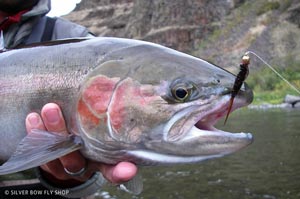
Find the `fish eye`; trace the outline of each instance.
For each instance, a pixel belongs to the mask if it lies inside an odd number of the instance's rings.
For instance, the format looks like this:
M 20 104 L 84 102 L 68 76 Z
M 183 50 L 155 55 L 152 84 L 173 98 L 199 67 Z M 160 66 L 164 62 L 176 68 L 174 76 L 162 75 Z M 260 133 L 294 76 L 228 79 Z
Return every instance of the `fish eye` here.
M 174 88 L 172 93 L 174 98 L 179 101 L 184 101 L 188 98 L 190 93 L 188 89 L 184 87 L 181 86 L 179 87 Z
M 187 80 L 183 78 L 178 78 L 171 82 L 170 86 L 169 84 L 169 89 L 170 89 L 167 93 L 167 95 L 162 96 L 164 100 L 165 100 L 169 103 L 182 103 L 195 100 L 196 99 L 198 99 L 199 95 L 198 89 L 195 83 L 191 81 Z

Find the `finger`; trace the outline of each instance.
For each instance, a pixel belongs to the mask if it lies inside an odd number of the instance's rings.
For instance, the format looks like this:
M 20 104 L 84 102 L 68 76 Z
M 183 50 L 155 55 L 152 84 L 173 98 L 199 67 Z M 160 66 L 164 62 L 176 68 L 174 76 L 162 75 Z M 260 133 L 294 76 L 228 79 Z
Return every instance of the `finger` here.
M 60 133 L 67 133 L 67 129 L 65 123 L 65 119 L 64 121 L 63 115 L 59 106 L 53 103 L 50 103 L 45 105 L 42 109 L 41 114 L 44 121 L 44 123 L 48 131 Z M 67 169 L 69 171 L 75 173 L 79 171 L 86 166 L 86 161 L 84 157 L 78 152 L 80 151 L 76 151 L 71 153 L 60 158 L 61 163 L 63 167 Z M 56 175 L 55 168 L 51 172 Z M 59 175 L 61 171 L 58 171 L 57 174 Z
M 86 163 L 87 160 L 81 155 L 79 151 L 74 151 L 76 152 L 73 152 L 60 158 L 61 163 L 65 169 L 66 168 L 69 171 L 73 173 L 76 173 L 83 169 L 83 168 L 87 170 L 88 169 L 88 165 Z M 92 173 L 87 171 L 80 179 L 89 179 L 92 174 Z
M 42 109 L 41 114 L 45 125 L 48 131 L 61 133 L 65 133 L 66 132 L 66 128 L 65 121 L 63 117 L 62 113 L 58 105 L 57 105 L 53 103 L 48 103 L 50 104 L 46 104 Z
M 27 132 L 29 133 L 34 129 L 45 130 L 45 127 L 41 118 L 39 114 L 35 113 L 32 113 L 28 114 L 25 121 L 26 127 Z
M 40 167 L 47 172 L 53 174 L 55 174 L 55 178 L 62 180 L 65 180 L 71 178 L 65 172 L 62 165 L 59 160 L 54 160 Z M 29 134 L 33 129 L 45 130 L 45 127 L 43 123 L 42 119 L 39 114 L 35 113 L 30 113 L 26 118 L 25 122 L 26 124 L 26 129 Z
M 88 179 L 76 179 L 72 178 L 64 172 L 63 166 L 62 165 L 58 159 L 48 163 L 47 165 L 42 165 L 41 167 L 45 172 L 42 174 L 44 178 L 48 179 L 52 183 L 59 187 L 64 188 L 65 186 L 65 188 L 77 186 L 83 184 L 81 183 L 85 181 Z M 54 171 L 54 169 L 56 174 L 55 176 L 52 174 Z
M 57 159 L 52 161 L 51 161 L 46 164 L 41 166 L 42 169 L 47 172 L 53 175 L 56 179 L 61 180 L 66 180 L 72 178 L 67 174 L 66 174 L 61 163 L 59 159 Z M 55 175 L 52 174 L 54 173 Z
M 115 184 L 119 184 L 128 181 L 134 177 L 137 173 L 137 168 L 133 163 L 127 162 L 121 162 L 116 165 L 112 166 L 113 165 L 108 165 L 102 164 L 104 165 L 99 166 L 99 169 L 102 173 L 105 178 L 111 182 Z

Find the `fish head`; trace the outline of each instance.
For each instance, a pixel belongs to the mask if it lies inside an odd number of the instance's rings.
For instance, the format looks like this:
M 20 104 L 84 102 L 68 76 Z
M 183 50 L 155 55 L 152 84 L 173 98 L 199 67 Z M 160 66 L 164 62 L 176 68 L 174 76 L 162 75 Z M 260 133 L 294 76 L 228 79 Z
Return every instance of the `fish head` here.
M 214 127 L 215 123 L 221 118 L 225 116 L 229 105 L 230 95 L 235 79 L 234 75 L 221 68 L 201 59 L 164 47 L 148 43 L 140 43 L 114 51 L 101 60 L 96 68 L 88 76 L 82 85 L 77 104 L 76 122 L 85 144 L 83 152 L 93 159 L 108 163 L 114 163 L 122 161 L 131 161 L 142 165 L 184 163 L 197 162 L 207 159 L 218 157 L 235 152 L 251 143 L 253 136 L 249 133 L 232 133 L 219 130 Z M 232 110 L 248 105 L 253 100 L 253 95 L 246 83 L 242 87 L 235 99 Z

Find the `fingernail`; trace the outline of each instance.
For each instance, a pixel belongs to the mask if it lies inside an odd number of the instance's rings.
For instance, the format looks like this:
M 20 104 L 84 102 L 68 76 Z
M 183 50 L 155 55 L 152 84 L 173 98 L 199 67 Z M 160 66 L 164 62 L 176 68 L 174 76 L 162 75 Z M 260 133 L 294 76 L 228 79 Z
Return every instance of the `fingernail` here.
M 56 109 L 50 109 L 46 111 L 45 114 L 45 118 L 48 123 L 54 124 L 58 123 L 60 118 L 59 111 Z
M 135 176 L 137 172 L 137 168 L 131 163 L 126 162 L 122 162 L 118 164 L 116 169 L 115 169 L 113 173 L 115 180 L 116 178 L 118 182 L 119 181 L 125 182 L 131 179 Z
M 39 115 L 35 113 L 31 113 L 28 118 L 29 122 L 32 127 L 38 127 L 40 125 L 41 121 L 40 116 Z

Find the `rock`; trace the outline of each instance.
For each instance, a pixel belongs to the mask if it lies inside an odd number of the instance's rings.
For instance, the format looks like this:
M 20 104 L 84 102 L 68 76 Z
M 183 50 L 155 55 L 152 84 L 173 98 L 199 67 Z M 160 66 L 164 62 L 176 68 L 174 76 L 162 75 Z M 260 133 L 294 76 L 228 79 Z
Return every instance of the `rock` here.
M 300 63 L 300 45 L 299 16 L 300 4 L 298 0 L 281 1 L 277 0 L 268 1 L 252 0 L 254 1 L 236 0 L 229 0 L 225 1 L 215 0 L 187 0 L 183 1 L 175 0 L 82 0 L 78 7 L 70 14 L 64 17 L 87 27 L 94 33 L 99 36 L 108 36 L 132 38 L 150 41 L 164 45 L 205 59 L 229 70 L 233 72 L 237 72 L 240 58 L 246 51 L 251 50 L 255 52 L 262 57 L 268 62 L 277 66 L 282 67 Z M 251 63 L 251 68 L 261 68 L 266 67 L 254 57 Z
M 300 3 L 296 4 L 290 8 L 288 10 L 288 14 L 286 19 L 292 23 L 296 24 L 300 28 Z
M 300 104 L 300 96 L 289 95 L 289 94 L 285 96 L 284 101 L 286 103 L 288 103 L 292 105 L 292 107 L 295 107 L 296 104 Z
M 174 1 L 166 0 L 155 0 L 157 1 L 143 0 L 128 1 L 120 0 L 108 0 L 104 1 L 94 0 L 82 0 L 82 3 L 77 7 L 75 11 L 65 17 L 70 20 L 88 27 L 93 33 L 99 36 L 111 36 L 131 38 L 145 40 L 161 44 L 184 52 L 191 53 L 202 43 L 206 36 L 211 33 L 216 26 L 213 24 L 219 22 L 221 18 L 226 16 L 235 5 L 242 1 L 197 0 Z

